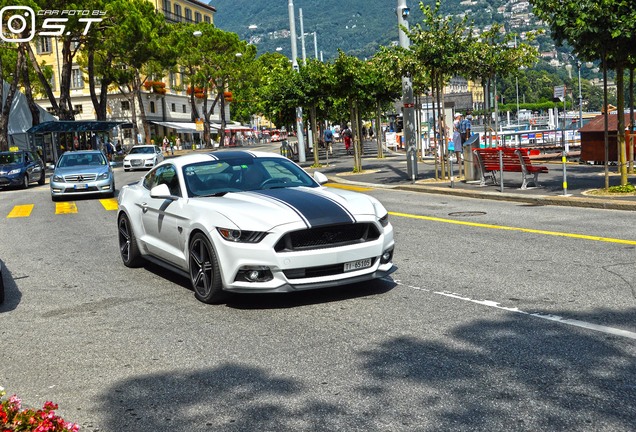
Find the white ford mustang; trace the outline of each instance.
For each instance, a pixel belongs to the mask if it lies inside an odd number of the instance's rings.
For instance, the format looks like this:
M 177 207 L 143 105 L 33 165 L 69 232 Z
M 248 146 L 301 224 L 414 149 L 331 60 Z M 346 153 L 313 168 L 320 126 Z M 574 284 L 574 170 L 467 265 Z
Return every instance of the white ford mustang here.
M 320 186 L 328 180 L 323 174 L 316 172 L 313 179 L 300 167 L 288 159 L 272 153 L 240 151 L 219 151 L 207 154 L 190 154 L 162 162 L 138 182 L 123 187 L 119 193 L 118 232 L 120 252 L 124 264 L 129 267 L 140 266 L 145 259 L 181 273 L 190 279 L 196 298 L 205 303 L 217 303 L 229 292 L 285 292 L 334 286 L 384 277 L 395 270 L 392 260 L 394 246 L 393 229 L 386 210 L 378 200 L 365 194 Z

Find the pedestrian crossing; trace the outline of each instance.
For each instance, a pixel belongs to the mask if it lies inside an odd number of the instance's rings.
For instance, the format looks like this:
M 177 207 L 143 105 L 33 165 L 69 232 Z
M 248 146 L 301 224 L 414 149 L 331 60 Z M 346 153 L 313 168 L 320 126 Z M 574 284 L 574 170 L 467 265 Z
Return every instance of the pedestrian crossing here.
M 13 206 L 13 207 L 6 216 L 7 219 L 22 218 L 27 218 L 31 216 L 35 206 L 34 204 L 21 204 Z M 67 201 L 63 202 L 55 202 L 54 214 L 58 215 L 73 214 L 78 214 L 78 208 L 76 202 L 72 201 Z M 118 209 L 117 198 L 109 198 L 107 199 L 100 199 L 99 201 L 102 207 L 107 211 L 115 211 Z

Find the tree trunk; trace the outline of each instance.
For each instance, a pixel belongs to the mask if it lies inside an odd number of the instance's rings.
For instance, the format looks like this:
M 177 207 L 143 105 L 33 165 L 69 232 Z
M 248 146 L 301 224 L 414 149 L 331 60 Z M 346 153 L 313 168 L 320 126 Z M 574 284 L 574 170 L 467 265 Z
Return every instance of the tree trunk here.
M 221 95 L 217 93 L 209 111 L 207 109 L 207 91 L 203 102 L 204 124 L 204 138 L 206 146 L 210 144 L 211 140 L 210 119 L 215 107 L 219 101 Z M 220 146 L 224 143 L 220 142 L 219 144 Z
M 25 42 L 26 50 L 32 65 L 47 96 L 51 105 L 51 107 L 55 115 L 60 116 L 60 110 L 58 102 L 54 94 L 49 81 L 46 78 L 37 60 L 30 44 Z
M 60 120 L 75 120 L 70 94 L 72 71 L 72 63 L 75 51 L 71 47 L 71 39 L 67 37 L 62 39 L 62 58 L 63 60 L 61 77 L 60 82 L 59 115 Z
M 319 144 L 317 127 L 316 122 L 316 108 L 314 104 L 310 108 L 310 125 L 312 133 L 312 141 L 314 160 L 314 166 L 317 167 L 320 165 L 319 154 Z M 325 146 L 327 153 L 329 149 Z
M 142 137 L 142 141 L 149 145 L 151 141 L 149 125 L 147 119 L 145 109 L 143 102 L 141 88 L 142 82 L 138 71 L 136 71 L 135 76 L 133 82 L 133 88 L 132 90 L 134 95 L 137 99 L 139 106 L 139 116 L 142 123 L 143 130 L 144 134 Z M 137 136 L 133 137 L 136 144 L 137 139 Z
M 26 50 L 26 47 L 20 44 L 19 50 L 21 53 L 21 59 L 22 57 L 21 66 L 22 84 L 27 102 L 32 118 L 31 126 L 34 126 L 40 124 L 40 111 L 37 104 L 35 102 L 33 96 L 28 67 Z
M 621 181 L 621 187 L 628 183 L 626 160 L 627 161 L 625 141 L 625 124 L 624 107 L 625 103 L 624 92 L 624 67 L 617 67 L 616 72 L 617 98 L 618 133 L 617 134 L 619 162 Z
M 634 116 L 634 70 L 633 66 L 630 70 L 629 86 L 630 102 L 630 120 L 629 129 L 630 133 L 629 154 L 629 174 L 634 174 Z
M 436 75 L 437 96 L 438 110 L 439 147 L 439 153 L 441 169 L 441 179 L 444 180 L 446 179 L 446 170 L 445 153 L 446 149 L 445 142 L 445 134 L 444 130 L 445 128 L 443 100 L 443 73 L 439 72 Z
M 96 119 L 102 121 L 107 120 L 107 105 L 108 87 L 112 82 L 112 80 L 102 78 L 100 81 L 100 94 L 98 98 L 95 87 L 96 81 L 94 66 L 94 50 L 89 50 L 88 53 L 87 64 L 89 88 L 91 100 L 94 109 L 96 113 Z M 109 60 L 107 64 L 111 64 Z
M 9 117 L 14 97 L 16 93 L 22 65 L 23 61 L 24 61 L 23 52 L 19 50 L 15 67 L 13 74 L 13 80 L 10 84 L 6 98 L 0 116 L 0 150 L 8 150 L 9 148 L 8 130 L 9 124 Z M 4 95 L 4 80 L 0 78 L 0 102 L 2 102 Z M 0 72 L 3 66 L 0 59 Z
M 438 152 L 437 130 L 438 126 L 436 122 L 436 104 L 435 102 L 437 89 L 436 85 L 435 74 L 435 70 L 431 70 L 431 104 L 432 122 L 434 150 L 435 176 L 435 180 L 439 180 L 439 161 L 437 156 Z
M 378 150 L 378 158 L 382 159 L 384 156 L 382 141 L 381 115 L 381 102 L 377 100 L 376 109 L 376 125 L 375 129 L 377 146 Z

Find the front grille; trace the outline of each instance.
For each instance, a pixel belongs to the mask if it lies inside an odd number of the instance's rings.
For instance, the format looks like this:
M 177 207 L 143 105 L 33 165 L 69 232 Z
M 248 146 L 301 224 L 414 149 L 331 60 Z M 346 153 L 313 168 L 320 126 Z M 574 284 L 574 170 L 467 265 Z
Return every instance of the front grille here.
M 289 269 L 283 271 L 283 272 L 287 279 L 291 280 L 296 279 L 313 278 L 331 276 L 339 275 L 344 273 L 344 263 L 305 268 Z M 376 264 L 378 258 L 373 258 L 371 268 Z
M 141 159 L 131 159 L 131 166 L 142 166 L 143 162 L 143 160 Z
M 70 175 L 64 176 L 64 180 L 67 182 L 86 182 L 95 181 L 98 175 L 94 174 L 82 174 L 80 175 Z
M 285 252 L 328 248 L 342 246 L 350 244 L 361 243 L 378 239 L 380 234 L 375 224 L 369 223 L 357 223 L 355 224 L 344 224 L 305 229 L 288 233 L 281 238 L 275 246 L 275 252 Z

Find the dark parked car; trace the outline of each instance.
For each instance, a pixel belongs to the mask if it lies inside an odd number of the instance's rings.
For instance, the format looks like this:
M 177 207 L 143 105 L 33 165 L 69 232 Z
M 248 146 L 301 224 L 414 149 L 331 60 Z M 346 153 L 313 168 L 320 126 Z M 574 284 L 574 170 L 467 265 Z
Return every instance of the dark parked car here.
M 1 304 L 4 300 L 4 285 L 2 273 L 2 263 L 0 260 L 0 302 Z
M 41 185 L 45 184 L 45 166 L 42 160 L 36 152 L 20 150 L 18 151 L 6 151 L 0 152 L 0 187 L 14 186 L 26 189 L 31 182 L 37 182 Z

